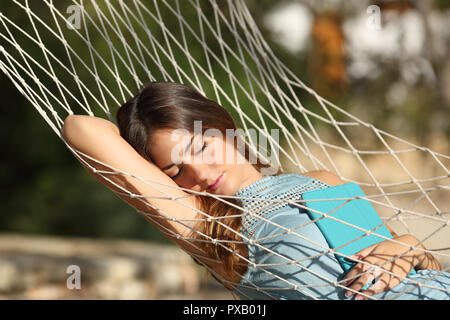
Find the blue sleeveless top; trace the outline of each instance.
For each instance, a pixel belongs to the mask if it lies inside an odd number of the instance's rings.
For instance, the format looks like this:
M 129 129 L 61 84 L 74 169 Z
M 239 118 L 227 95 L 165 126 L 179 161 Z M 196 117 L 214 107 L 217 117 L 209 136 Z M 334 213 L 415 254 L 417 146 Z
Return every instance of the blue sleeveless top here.
M 328 244 L 321 232 L 298 202 L 303 192 L 330 187 L 327 184 L 312 178 L 298 174 L 281 174 L 279 175 L 267 176 L 237 191 L 235 195 L 241 201 L 244 212 L 240 232 L 248 248 L 249 261 L 247 270 L 233 290 L 234 294 L 243 299 L 345 299 L 345 288 L 335 285 L 344 277 L 344 272 L 334 254 L 330 253 Z M 372 297 L 380 299 L 450 299 L 450 274 L 435 270 L 420 270 L 414 275 L 410 275 L 392 290 L 377 294 Z M 432 287 L 418 286 L 409 280 L 424 281 Z M 444 290 L 435 289 L 434 287 L 443 288 Z

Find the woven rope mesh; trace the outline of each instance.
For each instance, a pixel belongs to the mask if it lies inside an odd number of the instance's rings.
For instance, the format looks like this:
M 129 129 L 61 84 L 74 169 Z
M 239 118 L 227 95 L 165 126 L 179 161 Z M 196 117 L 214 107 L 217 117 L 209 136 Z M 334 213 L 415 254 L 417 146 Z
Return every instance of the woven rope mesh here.
M 193 87 L 225 107 L 242 130 L 245 143 L 263 159 L 270 162 L 286 175 L 274 180 L 277 185 L 270 185 L 270 176 L 235 195 L 243 204 L 243 240 L 248 241 L 261 224 L 270 223 L 270 215 L 301 200 L 301 194 L 307 190 L 325 188 L 325 184 L 315 181 L 313 186 L 282 184 L 292 174 L 315 170 L 328 170 L 334 172 L 345 182 L 354 182 L 360 185 L 384 222 L 393 226 L 400 233 L 413 233 L 443 265 L 446 272 L 450 264 L 449 223 L 450 156 L 413 143 L 377 128 L 325 99 L 301 81 L 272 51 L 264 39 L 243 0 L 185 0 L 181 9 L 181 1 L 53 1 L 12 1 L 21 13 L 16 17 L 0 14 L 0 69 L 65 144 L 61 131 L 65 116 L 72 114 L 94 115 L 115 122 L 113 116 L 119 107 L 129 99 L 148 81 L 170 81 L 183 83 Z M 111 171 L 96 171 L 107 179 L 114 173 L 131 175 L 106 165 Z M 122 190 L 121 195 L 149 200 L 152 196 L 135 194 L 129 190 Z M 81 161 L 89 157 L 67 145 Z M 259 290 L 269 297 L 277 297 L 267 288 Z M 157 189 L 159 181 L 141 180 Z M 237 78 L 234 70 L 243 70 L 244 77 Z M 328 279 L 328 286 L 339 286 L 336 280 Z M 318 298 L 312 290 L 304 294 L 310 298 Z M 423 165 L 419 167 L 411 165 L 418 158 Z M 259 145 L 261 135 L 266 138 L 266 145 Z M 288 290 L 303 290 L 293 283 Z M 323 247 L 322 256 L 334 252 Z M 140 211 L 151 219 L 156 214 Z M 171 220 L 171 212 L 164 212 L 165 217 Z M 39 54 L 31 56 L 29 52 L 35 52 L 38 47 Z M 176 201 L 170 194 L 160 194 Z M 160 228 L 162 232 L 170 234 L 170 230 Z M 306 268 L 304 264 L 297 262 L 299 268 Z M 426 285 L 412 281 L 413 286 Z M 275 128 L 279 130 L 275 136 L 271 131 Z M 315 284 L 305 284 L 304 289 Z

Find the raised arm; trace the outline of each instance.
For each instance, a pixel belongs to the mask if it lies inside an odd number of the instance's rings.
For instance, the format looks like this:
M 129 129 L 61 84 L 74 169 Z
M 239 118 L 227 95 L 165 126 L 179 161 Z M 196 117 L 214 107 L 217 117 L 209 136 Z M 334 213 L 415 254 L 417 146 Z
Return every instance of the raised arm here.
M 180 198 L 179 202 L 166 199 L 136 197 L 132 198 L 128 196 L 117 194 L 120 198 L 141 211 L 157 215 L 154 220 L 144 215 L 146 219 L 160 229 L 171 239 L 192 252 L 192 247 L 185 242 L 172 237 L 167 234 L 166 228 L 181 236 L 187 236 L 190 232 L 189 227 L 193 227 L 192 221 L 184 221 L 187 227 L 174 220 L 195 219 L 197 212 L 189 207 L 199 208 L 195 198 L 182 190 L 178 189 L 176 183 L 165 174 L 154 164 L 149 162 L 136 152 L 130 144 L 121 137 L 117 126 L 113 123 L 102 118 L 84 115 L 69 115 L 64 122 L 62 134 L 66 142 L 74 148 L 91 157 L 116 169 L 116 171 L 82 156 L 81 157 L 95 169 L 110 172 L 119 171 L 129 173 L 152 182 L 148 184 L 136 178 L 122 174 L 107 174 L 103 177 L 82 163 L 89 173 L 112 190 L 124 193 L 128 190 L 134 194 L 150 197 L 171 197 Z M 105 179 L 109 179 L 119 186 L 119 188 Z M 154 210 L 151 206 L 155 207 L 161 211 Z

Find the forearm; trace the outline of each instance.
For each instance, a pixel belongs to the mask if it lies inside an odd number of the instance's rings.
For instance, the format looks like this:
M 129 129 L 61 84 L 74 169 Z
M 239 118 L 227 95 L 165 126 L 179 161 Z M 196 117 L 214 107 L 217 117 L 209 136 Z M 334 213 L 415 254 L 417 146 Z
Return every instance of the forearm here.
M 92 152 L 92 150 L 98 147 L 96 144 L 99 137 L 106 134 L 115 134 L 120 135 L 118 127 L 114 123 L 102 118 L 84 115 L 70 115 L 66 117 L 61 132 L 64 138 L 78 149 L 82 149 L 86 152 Z M 96 130 L 95 131 L 96 140 L 92 140 L 90 135 L 92 135 L 92 129 Z M 86 137 L 80 137 L 83 133 Z
M 391 234 L 393 237 L 397 237 L 398 235 L 385 223 L 384 225 L 386 226 L 388 230 Z
M 142 157 L 120 136 L 118 128 L 113 123 L 101 118 L 78 115 L 67 118 L 62 131 L 62 135 L 70 146 L 92 158 L 98 161 L 93 161 L 81 155 L 77 156 L 90 174 L 113 191 L 122 199 L 141 212 L 147 220 L 154 224 L 165 233 L 169 231 L 179 235 L 186 236 L 190 234 L 194 219 L 197 217 L 197 203 L 193 197 L 186 197 L 186 193 L 178 189 L 176 184 L 155 165 Z M 166 198 L 172 196 L 179 201 L 171 201 Z M 101 173 L 94 172 L 92 168 L 101 171 Z M 151 214 L 152 220 L 146 215 Z M 127 195 L 132 192 L 135 196 Z
M 416 266 L 416 269 L 420 270 L 427 269 L 442 270 L 442 267 L 438 260 L 430 253 L 428 252 L 423 252 L 423 258 L 421 262 Z
M 419 244 L 420 241 L 412 235 L 407 235 L 408 242 L 411 246 L 418 247 L 414 252 L 416 258 L 415 269 L 419 270 L 428 269 L 442 270 L 442 267 L 438 260 L 430 253 L 423 250 L 426 250 L 425 246 L 421 243 Z

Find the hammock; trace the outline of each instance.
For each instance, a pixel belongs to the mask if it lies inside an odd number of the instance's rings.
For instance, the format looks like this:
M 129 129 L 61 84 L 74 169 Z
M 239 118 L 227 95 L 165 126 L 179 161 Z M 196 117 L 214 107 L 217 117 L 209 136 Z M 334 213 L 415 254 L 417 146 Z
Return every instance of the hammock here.
M 84 159 L 89 157 L 68 145 L 60 134 L 65 117 L 69 114 L 88 114 L 106 118 L 115 123 L 113 115 L 119 106 L 129 99 L 148 81 L 171 81 L 187 84 L 227 108 L 244 132 L 245 143 L 260 157 L 286 173 L 325 170 L 335 172 L 343 181 L 360 185 L 368 196 L 363 198 L 372 204 L 385 223 L 390 223 L 400 232 L 414 234 L 445 267 L 443 271 L 448 271 L 450 252 L 447 235 L 450 222 L 444 200 L 449 197 L 449 156 L 412 143 L 375 127 L 325 99 L 306 85 L 276 57 L 264 39 L 243 0 L 185 0 L 181 11 L 179 0 L 131 1 L 74 1 L 70 2 L 45 0 L 39 1 L 13 1 L 22 14 L 14 18 L 0 13 L 0 69 L 39 113 L 46 122 L 80 161 L 95 171 Z M 259 146 L 251 133 L 252 129 L 269 139 L 267 146 Z M 107 173 L 129 174 L 104 164 L 111 172 L 97 172 L 109 181 Z M 419 169 L 411 165 L 411 160 L 420 159 L 424 165 Z M 274 139 L 271 133 L 272 128 L 279 128 L 279 139 Z M 232 70 L 242 70 L 245 76 L 238 79 Z M 140 196 L 124 189 L 122 195 L 134 197 Z M 141 180 L 148 184 L 157 187 L 156 181 Z M 342 286 L 342 284 L 329 280 L 329 286 Z M 259 289 L 270 298 L 270 290 Z M 139 212 L 152 219 L 150 212 Z M 427 282 L 414 284 L 427 287 Z M 165 194 L 171 201 L 179 200 Z M 375 230 L 362 230 L 368 234 Z M 219 244 L 221 240 L 211 239 Z

